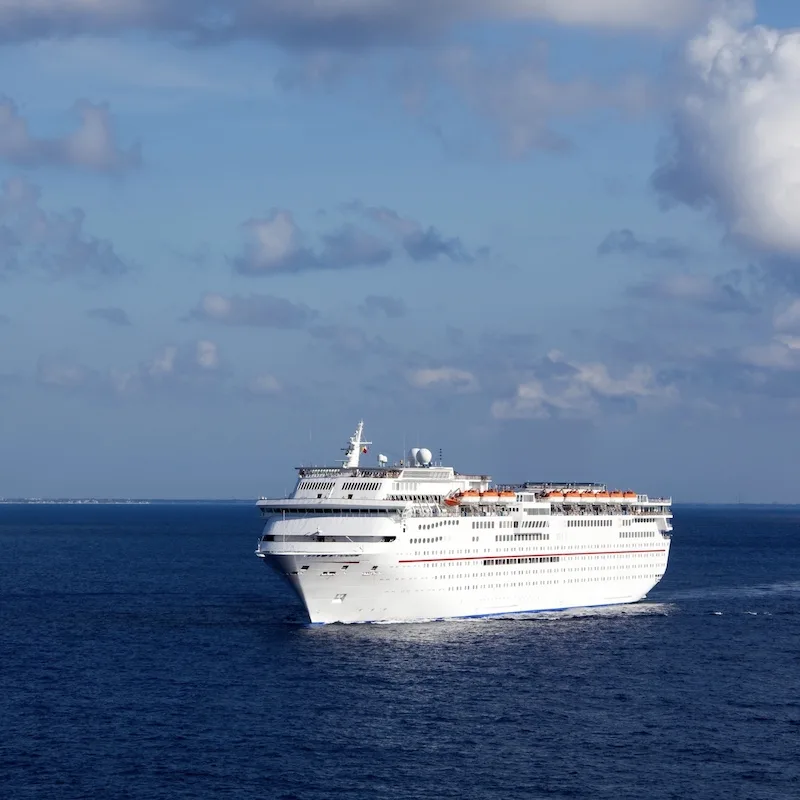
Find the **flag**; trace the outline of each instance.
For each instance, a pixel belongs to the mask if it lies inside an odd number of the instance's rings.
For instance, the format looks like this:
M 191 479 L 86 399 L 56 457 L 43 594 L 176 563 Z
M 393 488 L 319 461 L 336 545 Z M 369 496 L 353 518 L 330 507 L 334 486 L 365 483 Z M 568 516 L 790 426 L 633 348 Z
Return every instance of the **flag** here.
M 362 446 L 362 454 L 367 454 L 368 452 L 368 447 L 364 446 L 363 448 Z

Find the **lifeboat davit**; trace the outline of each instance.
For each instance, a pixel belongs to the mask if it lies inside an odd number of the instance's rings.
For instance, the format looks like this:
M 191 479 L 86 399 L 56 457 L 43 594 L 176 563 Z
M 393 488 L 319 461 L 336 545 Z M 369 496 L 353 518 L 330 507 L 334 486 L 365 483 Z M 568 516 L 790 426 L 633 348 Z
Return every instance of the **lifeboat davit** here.
M 512 503 L 516 502 L 516 493 L 512 491 L 499 491 L 498 501 L 505 504 Z
M 480 494 L 480 499 L 482 503 L 497 503 L 499 499 L 499 493 L 494 490 L 488 490 Z
M 477 504 L 480 500 L 480 493 L 476 490 L 467 490 L 463 492 L 462 491 L 460 499 L 462 504 Z

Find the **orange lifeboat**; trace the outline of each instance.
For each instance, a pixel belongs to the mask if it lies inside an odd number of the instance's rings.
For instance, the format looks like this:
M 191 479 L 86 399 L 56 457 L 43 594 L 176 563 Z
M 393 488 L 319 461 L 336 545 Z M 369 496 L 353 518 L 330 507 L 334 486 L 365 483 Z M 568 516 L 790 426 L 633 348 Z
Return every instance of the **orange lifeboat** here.
M 637 494 L 632 491 L 628 491 L 624 493 L 624 498 L 627 499 L 631 499 L 635 500 L 637 498 Z
M 576 491 L 570 491 L 565 493 L 565 500 L 569 502 L 578 502 L 581 498 L 581 493 Z
M 480 499 L 482 503 L 494 503 L 498 502 L 499 498 L 499 493 L 495 490 L 488 490 L 480 494 Z
M 462 492 L 460 497 L 461 503 L 469 504 L 473 504 L 478 503 L 480 499 L 480 493 L 476 490 L 467 490 Z
M 499 502 L 504 503 L 512 503 L 516 501 L 516 493 L 513 491 L 506 490 L 499 492 Z
M 551 500 L 560 501 L 564 499 L 564 494 L 560 491 L 552 491 L 545 494 L 545 497 Z
M 461 501 L 461 494 L 460 492 L 449 497 L 445 498 L 444 503 L 449 506 L 458 506 Z
M 595 495 L 593 492 L 589 491 L 590 492 L 581 492 L 580 495 L 581 499 L 586 499 L 590 500 L 594 499 Z
M 613 491 L 609 493 L 609 497 L 613 499 L 622 499 L 624 496 L 622 492 L 620 491 Z
M 604 491 L 601 491 L 594 494 L 595 498 L 601 500 L 605 500 L 609 499 L 610 496 L 608 492 Z

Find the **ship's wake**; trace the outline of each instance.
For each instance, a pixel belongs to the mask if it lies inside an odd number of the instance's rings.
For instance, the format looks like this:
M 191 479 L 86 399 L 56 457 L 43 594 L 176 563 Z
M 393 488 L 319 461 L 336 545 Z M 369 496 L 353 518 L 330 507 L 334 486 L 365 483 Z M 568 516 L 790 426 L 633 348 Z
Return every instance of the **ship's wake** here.
M 663 596 L 664 601 L 672 603 L 680 603 L 686 601 L 700 601 L 722 599 L 765 598 L 781 595 L 800 594 L 800 581 L 793 581 L 742 586 L 708 587 L 695 589 L 679 590 Z

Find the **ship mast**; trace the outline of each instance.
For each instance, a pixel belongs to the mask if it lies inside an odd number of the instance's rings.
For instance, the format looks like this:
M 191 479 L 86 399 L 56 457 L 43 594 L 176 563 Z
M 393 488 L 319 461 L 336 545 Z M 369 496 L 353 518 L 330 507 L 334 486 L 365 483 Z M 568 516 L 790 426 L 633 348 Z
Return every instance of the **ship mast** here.
M 366 451 L 368 445 L 373 443 L 369 441 L 362 440 L 364 420 L 360 420 L 354 435 L 350 437 L 348 447 L 344 448 L 345 454 L 345 458 L 342 463 L 345 468 L 357 468 L 359 464 L 360 455 Z

